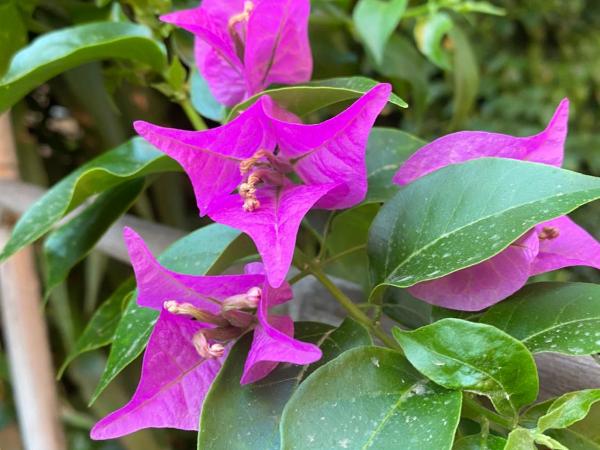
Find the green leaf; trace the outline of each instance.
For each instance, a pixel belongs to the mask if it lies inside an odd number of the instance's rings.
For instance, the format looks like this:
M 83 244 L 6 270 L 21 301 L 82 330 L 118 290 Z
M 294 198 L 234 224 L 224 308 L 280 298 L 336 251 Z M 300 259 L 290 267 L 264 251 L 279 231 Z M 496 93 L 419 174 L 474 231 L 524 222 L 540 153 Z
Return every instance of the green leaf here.
M 159 172 L 180 170 L 178 165 L 171 159 L 140 138 L 134 138 L 114 149 L 101 155 L 77 169 L 54 186 L 30 208 L 19 220 L 14 228 L 10 239 L 0 255 L 0 262 L 48 232 L 55 223 L 66 214 L 92 195 L 99 193 L 124 182 L 150 174 Z
M 510 432 L 508 438 L 507 443 L 504 450 L 538 450 L 534 443 L 534 439 L 532 435 L 529 430 L 522 428 L 517 428 Z
M 589 413 L 584 419 L 577 422 L 568 428 L 564 429 L 560 429 L 548 430 L 546 433 L 559 441 L 564 445 L 571 450 L 600 450 L 600 427 L 597 426 L 600 422 L 600 404 L 596 403 L 591 409 Z
M 406 327 L 413 329 L 432 323 L 432 306 L 425 302 L 414 297 L 406 289 L 393 289 L 385 292 L 382 304 L 383 312 L 390 318 Z
M 43 251 L 46 269 L 45 278 L 45 288 L 46 296 L 55 287 L 65 280 L 70 270 L 90 252 L 102 236 L 119 217 L 127 211 L 143 190 L 145 183 L 145 179 L 136 179 L 110 189 L 102 194 L 81 213 L 50 234 L 44 243 Z
M 380 211 L 373 223 L 369 234 L 368 251 L 372 275 L 377 291 L 384 286 L 408 287 L 420 282 L 440 277 L 488 259 L 503 250 L 534 225 L 568 213 L 579 206 L 600 197 L 600 179 L 546 165 L 500 158 L 484 158 L 445 167 L 413 182 L 399 191 Z
M 452 28 L 454 24 L 450 16 L 444 12 L 438 12 L 423 20 L 419 21 L 414 31 L 418 48 L 428 59 L 439 67 L 445 70 L 450 70 L 451 67 L 449 54 L 443 49 L 443 41 L 446 35 Z
M 390 0 L 386 1 L 378 0 L 359 0 L 353 11 L 353 20 L 358 34 L 373 56 L 377 64 L 382 64 L 384 53 L 387 42 L 398 25 L 406 8 L 408 0 Z
M 0 75 L 4 74 L 13 55 L 16 51 L 27 43 L 27 30 L 19 11 L 18 5 L 16 0 L 8 0 L 0 3 Z
M 425 379 L 413 369 L 402 355 L 394 351 L 377 347 L 360 347 L 346 352 L 314 372 L 299 388 L 285 407 L 281 425 L 282 450 L 301 449 L 332 449 L 336 448 L 357 449 L 397 449 L 442 450 L 451 448 L 460 413 L 461 403 L 461 392 L 445 390 Z
M 368 192 L 364 203 L 382 203 L 389 200 L 400 188 L 391 182 L 393 176 L 402 163 L 406 159 L 426 142 L 408 133 L 395 129 L 374 127 L 369 136 L 366 156 L 368 183 Z
M 507 441 L 503 438 L 495 435 L 489 435 L 485 436 L 481 435 L 470 435 L 457 440 L 454 445 L 453 450 L 504 450 Z
M 304 116 L 318 110 L 337 103 L 358 98 L 377 84 L 377 81 L 363 77 L 348 77 L 314 81 L 305 85 L 289 86 L 266 90 L 253 96 L 234 107 L 228 117 L 227 122 L 232 120 L 254 103 L 263 95 L 268 95 L 282 107 L 300 116 Z M 392 93 L 389 102 L 401 108 L 406 108 L 408 105 L 396 95 Z
M 453 8 L 455 11 L 463 13 L 469 13 L 473 12 L 492 15 L 502 16 L 506 15 L 505 9 L 496 6 L 486 1 L 472 1 L 468 0 L 466 1 L 462 1 L 460 4 Z
M 541 282 L 528 285 L 508 299 L 492 307 L 481 317 L 480 321 L 495 326 L 523 342 L 534 353 L 548 351 L 574 355 L 588 355 L 600 352 L 600 285 L 588 283 Z
M 241 233 L 229 227 L 219 224 L 210 224 L 182 238 L 169 247 L 158 259 L 168 269 L 182 273 L 197 275 L 202 275 L 208 272 L 215 266 L 220 264 L 222 256 L 235 243 Z M 106 367 L 90 401 L 90 406 L 112 380 L 128 365 L 141 354 L 146 345 L 159 312 L 152 309 L 139 307 L 135 295 L 129 303 L 116 329 Z
M 116 290 L 96 311 L 77 340 L 73 349 L 66 358 L 58 372 L 58 378 L 60 378 L 70 363 L 81 354 L 103 347 L 111 343 L 124 309 L 133 294 L 132 290 L 135 288 L 135 283 L 133 278 L 129 278 L 123 283 Z
M 190 94 L 192 104 L 197 111 L 203 116 L 214 121 L 220 122 L 224 120 L 227 114 L 226 107 L 218 102 L 210 91 L 207 82 L 199 73 L 197 69 L 192 69 L 190 77 Z
M 452 69 L 454 82 L 453 111 L 452 119 L 450 127 L 457 130 L 464 123 L 475 104 L 479 88 L 479 70 L 475 54 L 467 35 L 458 27 L 454 27 L 450 32 L 450 36 L 452 40 L 454 49 Z
M 489 397 L 497 410 L 502 414 L 515 417 L 520 408 L 534 401 L 537 397 L 539 385 L 536 365 L 531 354 L 523 344 L 501 331 L 489 325 L 474 323 L 457 319 L 444 319 L 410 332 L 397 328 L 393 328 L 393 335 L 401 346 L 410 362 L 423 374 L 438 384 L 447 388 L 465 390 Z
M 153 39 L 151 30 L 141 25 L 121 22 L 98 22 L 66 28 L 45 34 L 35 39 L 32 43 L 15 54 L 6 73 L 0 80 L 0 111 L 6 110 L 33 89 L 57 75 L 77 66 L 93 61 L 118 58 L 135 60 L 149 65 L 159 72 L 166 66 L 166 52 L 163 44 Z
M 586 390 L 568 393 L 560 397 L 554 401 L 546 413 L 538 420 L 538 431 L 543 432 L 552 428 L 566 428 L 586 417 L 593 404 L 600 401 L 600 389 L 590 389 Z
M 251 340 L 250 334 L 234 345 L 223 367 L 206 397 L 200 422 L 200 432 L 198 438 L 198 448 L 203 450 L 233 448 L 237 450 L 252 449 L 263 450 L 280 448 L 279 425 L 282 411 L 290 397 L 307 377 L 317 368 L 351 348 L 372 344 L 369 334 L 364 327 L 347 318 L 338 329 L 325 324 L 305 322 L 295 323 L 295 337 L 300 340 L 313 343 L 319 346 L 323 352 L 322 359 L 309 366 L 286 365 L 280 364 L 276 370 L 267 377 L 259 382 L 243 386 L 239 384 Z

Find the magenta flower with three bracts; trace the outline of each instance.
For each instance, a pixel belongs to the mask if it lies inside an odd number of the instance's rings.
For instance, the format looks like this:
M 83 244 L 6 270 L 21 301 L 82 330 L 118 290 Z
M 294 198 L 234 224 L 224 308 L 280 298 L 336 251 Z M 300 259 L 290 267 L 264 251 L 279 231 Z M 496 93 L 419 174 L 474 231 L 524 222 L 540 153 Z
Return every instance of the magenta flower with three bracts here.
M 195 35 L 195 53 L 196 65 L 208 84 L 210 90 L 217 100 L 227 106 L 232 106 L 274 83 L 285 84 L 296 84 L 309 81 L 312 73 L 312 59 L 308 37 L 308 20 L 310 12 L 310 0 L 203 0 L 200 7 L 176 12 L 161 16 L 162 20 L 187 30 Z
M 273 112 L 277 107 L 268 96 L 264 96 L 234 120 L 225 125 L 205 131 L 188 131 L 165 128 L 139 121 L 134 124 L 136 131 L 149 142 L 180 163 L 192 182 L 201 216 L 207 215 L 216 222 L 231 226 L 248 234 L 254 241 L 263 261 L 269 282 L 274 287 L 279 287 L 285 278 L 292 261 L 296 237 L 302 219 L 312 207 L 327 209 L 343 209 L 355 205 L 364 199 L 367 189 L 367 180 L 365 156 L 368 136 L 376 118 L 388 100 L 392 88 L 386 84 L 379 84 L 365 94 L 347 109 L 331 119 L 319 124 L 309 125 L 287 122 L 274 117 Z M 298 184 L 291 178 L 292 174 L 304 184 Z
M 571 266 L 584 265 L 600 269 L 600 243 L 565 215 L 558 218 L 539 224 L 499 254 L 486 261 L 435 280 L 418 283 L 408 289 L 411 294 L 420 299 L 439 306 L 466 311 L 477 311 L 497 303 L 520 289 L 531 276 Z M 402 165 L 393 180 L 396 184 L 404 185 L 445 166 L 483 157 L 497 157 L 536 162 L 560 167 L 562 165 L 567 128 L 569 102 L 565 99 L 560 104 L 546 129 L 540 133 L 529 137 L 516 137 L 508 135 L 478 131 L 463 131 L 443 136 L 418 150 Z
M 252 331 L 253 339 L 245 364 L 241 384 L 252 383 L 265 377 L 281 362 L 297 364 L 309 364 L 321 358 L 321 351 L 317 346 L 293 339 L 294 323 L 288 316 L 269 315 L 269 308 L 292 299 L 292 291 L 287 283 L 276 289 L 268 285 L 260 262 L 246 265 L 246 273 L 242 275 L 196 276 L 173 272 L 161 266 L 150 252 L 139 235 L 127 228 L 124 234 L 137 282 L 138 305 L 159 310 L 160 314 L 149 340 L 143 359 L 141 378 L 136 391 L 129 403 L 98 422 L 91 431 L 92 439 L 111 439 L 148 427 L 166 427 L 197 431 L 203 401 L 224 360 L 232 343 L 243 334 Z

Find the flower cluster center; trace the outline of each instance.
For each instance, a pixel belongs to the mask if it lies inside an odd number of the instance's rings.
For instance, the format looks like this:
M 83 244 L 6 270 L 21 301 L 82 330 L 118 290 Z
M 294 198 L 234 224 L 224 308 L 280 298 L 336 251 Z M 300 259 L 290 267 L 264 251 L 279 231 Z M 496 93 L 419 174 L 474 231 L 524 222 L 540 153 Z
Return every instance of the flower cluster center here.
M 245 1 L 243 11 L 230 17 L 228 23 L 228 31 L 235 45 L 236 53 L 242 62 L 244 59 L 244 55 L 248 21 L 254 8 L 254 3 L 251 1 Z
M 221 303 L 221 310 L 219 314 L 214 314 L 203 310 L 189 303 L 180 303 L 174 300 L 164 301 L 163 308 L 172 314 L 182 315 L 212 326 L 199 331 L 192 337 L 192 343 L 200 356 L 207 359 L 218 358 L 224 355 L 227 342 L 236 339 L 248 330 L 254 327 L 256 323 L 255 313 L 263 291 L 258 287 L 253 287 L 245 293 L 229 297 Z
M 238 192 L 244 201 L 243 206 L 244 211 L 249 212 L 257 210 L 260 206 L 260 202 L 256 195 L 259 184 L 267 184 L 275 186 L 282 186 L 286 178 L 286 173 L 291 172 L 291 165 L 286 161 L 279 157 L 275 153 L 265 150 L 258 150 L 253 156 L 245 160 L 240 163 L 240 173 L 244 177 L 243 181 L 238 188 Z

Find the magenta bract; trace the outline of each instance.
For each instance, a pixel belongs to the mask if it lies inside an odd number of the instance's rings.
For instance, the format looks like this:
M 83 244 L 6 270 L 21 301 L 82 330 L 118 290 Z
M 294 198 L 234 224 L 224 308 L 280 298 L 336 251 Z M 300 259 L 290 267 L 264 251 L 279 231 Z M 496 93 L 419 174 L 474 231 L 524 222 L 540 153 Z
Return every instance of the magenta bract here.
M 289 301 L 292 297 L 291 288 L 286 283 L 277 289 L 270 287 L 266 280 L 261 263 L 248 264 L 244 275 L 198 276 L 176 273 L 161 266 L 150 252 L 139 235 L 130 229 L 125 229 L 125 238 L 138 285 L 138 304 L 161 311 L 151 335 L 144 356 L 140 381 L 137 390 L 128 404 L 99 421 L 91 431 L 92 439 L 111 439 L 148 427 L 166 427 L 197 431 L 203 401 L 232 343 L 243 334 L 252 331 L 254 336 L 241 379 L 242 384 L 254 382 L 265 377 L 281 362 L 297 364 L 309 364 L 321 358 L 321 351 L 317 346 L 294 339 L 294 323 L 288 316 L 269 315 L 270 307 Z
M 268 96 L 264 96 L 233 121 L 225 125 L 205 131 L 187 131 L 165 128 L 139 121 L 134 124 L 136 131 L 149 142 L 179 162 L 191 180 L 201 215 L 206 214 L 215 221 L 241 230 L 252 237 L 262 258 L 270 284 L 276 288 L 283 282 L 291 263 L 296 237 L 302 218 L 313 207 L 332 209 L 348 208 L 363 200 L 367 190 L 367 180 L 365 155 L 368 136 L 376 118 L 387 102 L 391 89 L 386 83 L 374 87 L 343 112 L 329 120 L 315 125 L 308 125 L 281 120 L 275 104 Z M 303 184 L 295 184 L 290 176 L 293 172 Z M 238 193 L 232 193 L 237 187 Z
M 263 90 L 271 84 L 296 84 L 309 81 L 312 73 L 312 59 L 308 37 L 308 20 L 310 12 L 310 0 L 203 0 L 200 7 L 176 12 L 162 16 L 162 20 L 192 32 L 196 36 L 195 51 L 196 64 L 216 99 L 227 106 L 233 106 L 248 97 Z
M 416 297 L 436 305 L 459 310 L 476 311 L 497 303 L 520 289 L 531 276 L 569 266 L 584 265 L 600 269 L 600 243 L 567 217 L 564 216 L 538 225 L 499 254 L 488 260 L 472 267 L 461 270 L 441 278 L 414 285 L 408 289 Z M 446 135 L 426 145 L 413 154 L 401 167 L 393 179 L 396 184 L 404 185 L 447 165 L 484 157 L 499 157 L 529 161 L 558 166 L 562 165 L 567 128 L 569 103 L 566 99 L 561 102 L 546 129 L 540 133 L 529 137 L 516 137 L 502 134 L 477 131 L 465 131 Z

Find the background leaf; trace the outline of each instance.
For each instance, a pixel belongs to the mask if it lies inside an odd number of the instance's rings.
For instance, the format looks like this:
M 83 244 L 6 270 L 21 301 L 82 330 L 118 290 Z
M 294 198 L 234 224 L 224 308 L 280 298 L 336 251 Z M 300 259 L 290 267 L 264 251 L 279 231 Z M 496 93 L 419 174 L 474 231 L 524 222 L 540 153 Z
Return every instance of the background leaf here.
M 452 120 L 450 126 L 451 129 L 459 129 L 469 115 L 475 103 L 479 87 L 479 70 L 475 54 L 467 35 L 457 26 L 451 29 L 449 34 L 452 40 L 454 49 L 453 56 L 452 71 L 454 82 L 453 111 Z
M 0 44 L 0 75 L 4 74 L 13 55 L 16 51 L 27 43 L 27 30 L 18 8 L 18 4 L 16 0 L 8 0 L 0 3 Z
M 161 254 L 159 261 L 170 270 L 195 275 L 202 275 L 208 272 L 216 265 L 221 264 L 220 260 L 229 247 L 232 246 L 241 233 L 236 230 L 220 224 L 211 224 L 196 231 L 177 241 Z M 115 332 L 107 364 L 90 402 L 91 405 L 113 379 L 128 365 L 141 354 L 146 345 L 155 322 L 158 316 L 158 312 L 152 309 L 139 307 L 135 295 L 130 301 L 119 323 Z
M 102 236 L 115 221 L 128 210 L 143 190 L 145 183 L 144 179 L 133 180 L 110 189 L 102 194 L 81 213 L 50 234 L 44 243 L 44 258 L 46 269 L 45 278 L 45 290 L 47 294 L 65 279 L 72 268 L 89 253 Z
M 588 355 L 600 352 L 600 285 L 588 283 L 541 282 L 528 285 L 508 299 L 492 307 L 481 317 L 480 321 L 495 326 L 523 342 L 534 353 L 548 351 L 574 355 Z
M 596 403 L 591 409 L 587 416 L 582 420 L 575 423 L 567 429 L 560 429 L 548 430 L 546 433 L 563 444 L 571 450 L 600 450 L 600 427 L 597 426 L 600 422 L 600 404 Z
M 89 197 L 129 180 L 159 172 L 180 170 L 179 165 L 140 138 L 134 138 L 110 151 L 105 153 L 83 165 L 56 184 L 21 216 L 13 229 L 11 237 L 0 255 L 0 261 L 8 257 L 23 247 L 33 242 L 47 232 L 62 217 Z
M 196 68 L 192 68 L 189 82 L 190 84 L 190 95 L 192 104 L 197 111 L 203 116 L 214 121 L 220 122 L 224 120 L 227 114 L 226 108 L 216 100 L 210 91 L 206 80 L 201 76 Z
M 600 179 L 545 165 L 500 158 L 484 158 L 445 167 L 413 182 L 403 188 L 383 206 L 374 221 L 369 234 L 368 251 L 372 276 L 377 288 L 386 285 L 408 287 L 420 282 L 440 277 L 483 261 L 500 252 L 534 225 L 565 214 L 582 205 L 600 197 Z
M 163 44 L 153 39 L 151 31 L 144 26 L 125 22 L 98 22 L 63 29 L 45 34 L 33 41 L 14 56 L 7 71 L 0 80 L 0 111 L 6 110 L 33 89 L 57 75 L 77 66 L 93 61 L 114 58 L 135 60 L 148 64 L 160 73 L 166 65 L 166 53 Z
M 454 24 L 450 16 L 444 12 L 438 12 L 420 21 L 419 21 L 415 27 L 414 33 L 416 42 L 419 49 L 429 60 L 441 68 L 447 70 L 451 69 L 450 57 L 444 48 L 443 43 L 445 37 L 452 28 Z
M 487 434 L 487 436 L 477 435 L 466 436 L 457 440 L 454 445 L 453 450 L 504 450 L 507 440 L 499 436 Z
M 355 76 L 313 81 L 305 85 L 289 86 L 271 89 L 259 93 L 234 107 L 228 117 L 227 122 L 232 120 L 254 103 L 263 95 L 268 95 L 282 107 L 300 116 L 304 116 L 323 108 L 344 101 L 356 99 L 379 83 L 369 78 Z M 405 109 L 408 105 L 396 95 L 392 93 L 389 102 Z
M 213 384 L 204 402 L 198 439 L 198 448 L 203 450 L 233 448 L 241 450 L 248 449 L 264 450 L 280 448 L 279 425 L 284 406 L 305 379 L 317 368 L 351 348 L 373 344 L 369 335 L 363 327 L 350 319 L 346 319 L 338 329 L 321 323 L 301 322 L 295 324 L 295 337 L 300 340 L 313 343 L 319 346 L 323 352 L 323 358 L 310 366 L 282 364 L 270 375 L 256 383 L 243 386 L 239 382 L 252 337 L 248 335 L 234 345 L 222 369 Z
M 600 401 L 600 389 L 591 389 L 581 391 L 568 393 L 560 397 L 554 401 L 546 413 L 538 420 L 538 428 L 541 433 L 552 428 L 566 428 L 585 418 L 593 404 Z
M 353 14 L 353 19 L 357 32 L 362 40 L 373 56 L 377 64 L 381 64 L 383 61 L 384 51 L 388 40 L 398 25 L 406 8 L 408 0 L 390 0 L 386 1 L 378 0 L 359 0 L 354 9 Z
M 534 401 L 538 393 L 538 379 L 536 366 L 532 356 L 523 344 L 501 331 L 489 325 L 478 324 L 458 319 L 444 319 L 410 332 L 397 328 L 393 328 L 393 335 L 402 347 L 408 360 L 422 373 L 435 382 L 447 388 L 465 390 L 489 397 L 497 410 L 504 415 L 515 416 L 520 408 Z
M 422 378 L 399 353 L 378 347 L 361 347 L 346 352 L 313 373 L 300 387 L 285 407 L 281 425 L 282 449 L 332 449 L 336 448 L 357 449 L 373 448 L 382 449 L 401 448 L 407 450 L 442 450 L 451 448 L 459 418 L 461 405 L 461 393 L 454 391 L 449 391 Z

